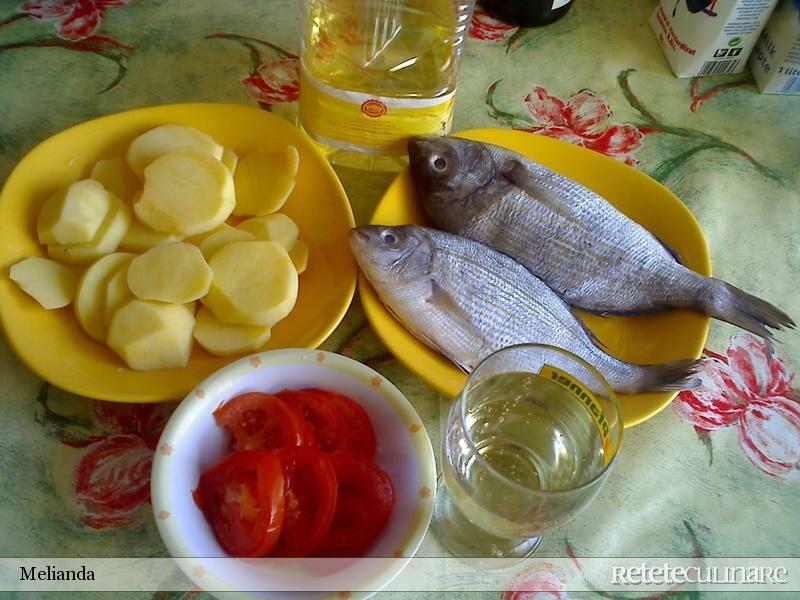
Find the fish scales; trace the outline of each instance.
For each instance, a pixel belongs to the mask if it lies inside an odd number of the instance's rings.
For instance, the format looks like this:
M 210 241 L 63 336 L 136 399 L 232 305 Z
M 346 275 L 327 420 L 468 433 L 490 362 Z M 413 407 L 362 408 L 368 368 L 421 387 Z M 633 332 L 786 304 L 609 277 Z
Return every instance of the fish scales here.
M 475 368 L 482 359 L 501 348 L 522 343 L 540 343 L 564 348 L 583 358 L 601 372 L 616 390 L 624 392 L 691 387 L 699 383 L 691 376 L 696 365 L 692 360 L 664 365 L 636 365 L 619 360 L 596 345 L 584 326 L 561 299 L 544 283 L 512 259 L 477 242 L 443 232 L 416 226 L 387 227 L 370 226 L 355 229 L 351 234 L 350 242 L 358 263 L 388 309 L 419 339 L 445 355 L 467 372 Z
M 410 170 L 425 212 L 437 228 L 479 241 L 517 260 L 559 294 L 569 305 L 595 313 L 634 314 L 686 307 L 743 328 L 770 340 L 772 330 L 795 326 L 793 320 L 780 309 L 721 280 L 701 275 L 682 265 L 659 240 L 596 193 L 567 178 L 504 148 L 459 138 L 418 138 L 409 143 Z

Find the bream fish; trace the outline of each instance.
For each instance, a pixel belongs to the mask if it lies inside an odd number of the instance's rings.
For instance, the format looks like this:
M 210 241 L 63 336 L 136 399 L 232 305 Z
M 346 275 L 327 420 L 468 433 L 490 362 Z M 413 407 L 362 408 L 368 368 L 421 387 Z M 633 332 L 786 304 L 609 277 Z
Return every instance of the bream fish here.
M 676 390 L 698 386 L 700 381 L 692 377 L 697 361 L 684 360 L 662 365 L 635 365 L 617 359 L 600 348 L 587 328 L 571 311 L 568 305 L 540 280 L 511 258 L 473 240 L 424 227 L 408 225 L 397 227 L 369 226 L 356 228 L 350 232 L 350 244 L 356 260 L 386 306 L 405 327 L 420 340 L 443 354 L 466 372 L 471 372 L 481 360 L 499 349 L 522 343 L 548 344 L 569 350 L 596 368 L 616 391 L 627 393 L 657 390 Z
M 474 239 L 514 258 L 553 289 L 571 306 L 595 313 L 630 314 L 658 311 L 674 307 L 693 309 L 770 339 L 769 328 L 794 327 L 792 319 L 778 308 L 719 279 L 702 276 L 682 265 L 670 250 L 641 225 L 624 215 L 599 195 L 569 179 L 508 150 L 488 144 L 457 138 L 414 138 L 408 148 L 413 178 L 426 214 L 438 229 Z

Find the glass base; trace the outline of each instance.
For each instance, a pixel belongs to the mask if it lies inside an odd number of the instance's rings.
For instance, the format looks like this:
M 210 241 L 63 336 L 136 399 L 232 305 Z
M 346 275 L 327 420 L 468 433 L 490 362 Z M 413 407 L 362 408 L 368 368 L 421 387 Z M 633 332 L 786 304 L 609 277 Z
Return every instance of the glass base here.
M 442 544 L 455 558 L 486 558 L 523 559 L 529 557 L 537 548 L 542 540 L 541 536 L 530 538 L 511 539 L 495 536 L 470 522 L 453 502 L 444 482 L 440 478 L 438 483 L 433 518 L 431 526 L 434 533 Z M 506 566 L 511 566 L 518 561 L 514 561 Z

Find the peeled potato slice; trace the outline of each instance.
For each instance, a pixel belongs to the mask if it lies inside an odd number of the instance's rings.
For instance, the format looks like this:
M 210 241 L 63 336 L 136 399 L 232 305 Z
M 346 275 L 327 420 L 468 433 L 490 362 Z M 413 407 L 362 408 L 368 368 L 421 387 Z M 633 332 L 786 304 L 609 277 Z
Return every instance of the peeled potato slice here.
M 183 304 L 199 299 L 208 292 L 212 279 L 212 271 L 197 246 L 181 242 L 158 245 L 133 259 L 128 269 L 127 280 L 128 287 L 135 296 L 141 299 Z
M 270 339 L 271 329 L 266 326 L 259 326 L 223 323 L 218 320 L 208 308 L 202 306 L 196 316 L 196 322 L 194 330 L 194 337 L 201 346 L 214 355 L 226 357 L 241 353 L 254 351 L 264 345 Z
M 125 362 L 131 368 L 137 370 L 149 370 L 179 368 L 187 366 L 190 357 L 195 319 L 191 311 L 183 305 L 133 299 L 118 309 L 114 315 L 109 326 L 108 344 Z
M 9 273 L 10 279 L 16 282 L 22 290 L 36 300 L 44 309 L 55 309 L 64 307 L 72 302 L 80 274 L 77 270 L 65 266 L 53 260 L 41 257 L 29 257 L 12 266 Z
M 160 244 L 181 241 L 181 237 L 162 232 L 158 232 L 151 229 L 134 218 L 120 243 L 120 249 L 127 251 L 139 253 L 144 252 L 150 248 Z
M 80 244 L 58 245 L 48 245 L 47 249 L 50 257 L 66 264 L 86 264 L 112 252 L 116 251 L 125 233 L 128 229 L 132 218 L 130 208 L 113 194 L 109 194 L 111 205 L 110 209 L 92 241 Z
M 127 273 L 130 262 L 128 262 L 123 264 L 111 275 L 106 284 L 104 302 L 104 324 L 108 327 L 117 309 L 134 297 L 127 284 Z
M 109 193 L 100 182 L 89 179 L 74 183 L 50 197 L 43 206 L 37 218 L 37 234 L 41 244 L 69 244 L 89 242 L 94 238 L 110 209 Z
M 134 195 L 139 189 L 141 185 L 140 181 L 130 168 L 127 163 L 124 157 L 118 157 L 116 158 L 101 160 L 95 163 L 90 175 L 91 179 L 99 182 L 109 191 L 113 193 L 119 198 L 126 202 L 130 202 Z
M 235 202 L 235 198 L 232 174 L 222 163 L 212 157 L 194 152 L 181 151 L 167 154 L 155 160 L 145 170 L 143 192 L 134 205 L 134 210 L 140 221 L 154 230 L 185 237 L 209 231 L 223 223 L 232 212 Z
M 239 159 L 237 154 L 232 150 L 228 148 L 224 148 L 223 153 L 220 159 L 223 164 L 228 168 L 231 173 L 234 173 L 237 167 Z
M 309 256 L 309 250 L 307 244 L 299 240 L 294 244 L 289 252 L 289 255 L 299 276 L 302 273 L 306 270 Z
M 178 150 L 190 150 L 205 154 L 219 160 L 223 155 L 224 148 L 208 135 L 190 127 L 179 125 L 164 125 L 155 128 L 135 138 L 130 145 L 126 156 L 128 164 L 136 175 L 142 177 L 146 167 L 157 159 L 171 152 Z
M 223 225 L 221 229 L 206 237 L 199 245 L 200 250 L 207 261 L 217 251 L 225 245 L 234 241 L 251 241 L 256 239 L 251 233 L 231 227 L 227 225 Z
M 268 151 L 260 150 L 245 155 L 239 162 L 234 176 L 236 189 L 236 207 L 233 212 L 234 215 L 264 215 L 272 213 L 280 209 L 293 191 L 299 164 L 299 154 L 294 146 L 290 145 L 278 151 Z
M 237 241 L 225 245 L 212 256 L 209 263 L 213 272 L 213 283 L 203 303 L 213 311 L 215 317 L 224 323 L 271 326 L 289 314 L 296 301 L 298 288 L 298 276 L 287 253 L 279 243 L 264 241 Z
M 289 217 L 281 213 L 277 213 L 249 219 L 237 225 L 237 229 L 249 232 L 258 240 L 265 241 L 275 241 L 282 245 L 287 251 L 291 249 L 297 240 L 299 233 L 299 228 Z
M 74 303 L 75 316 L 83 329 L 93 340 L 104 343 L 106 338 L 105 315 L 105 295 L 108 282 L 117 270 L 131 261 L 135 255 L 126 253 L 113 253 L 100 258 L 88 268 L 80 279 L 77 286 Z

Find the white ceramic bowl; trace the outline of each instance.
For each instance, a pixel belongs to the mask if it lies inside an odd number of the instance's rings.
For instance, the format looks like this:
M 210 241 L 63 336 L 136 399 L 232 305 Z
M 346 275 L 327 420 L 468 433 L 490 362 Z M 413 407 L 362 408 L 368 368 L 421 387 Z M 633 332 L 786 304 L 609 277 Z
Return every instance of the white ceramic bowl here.
M 392 479 L 396 496 L 396 502 L 388 523 L 367 553 L 367 557 L 386 557 L 382 559 L 351 559 L 326 566 L 335 566 L 338 589 L 352 591 L 351 597 L 368 597 L 371 593 L 358 593 L 356 589 L 378 591 L 400 573 L 419 547 L 430 523 L 436 482 L 435 463 L 431 443 L 420 418 L 410 403 L 394 385 L 369 367 L 343 356 L 318 350 L 291 349 L 266 352 L 241 359 L 216 372 L 201 383 L 183 400 L 170 419 L 160 439 L 153 466 L 151 484 L 152 507 L 161 538 L 186 575 L 200 588 L 211 591 L 278 590 L 285 577 L 287 589 L 297 589 L 295 577 L 309 584 L 304 589 L 330 589 L 330 583 L 315 584 L 303 567 L 287 568 L 282 559 L 271 565 L 269 560 L 213 560 L 227 555 L 217 543 L 210 527 L 191 497 L 200 475 L 228 452 L 230 435 L 215 423 L 212 413 L 220 404 L 248 391 L 278 392 L 284 389 L 321 388 L 341 393 L 352 398 L 366 410 L 374 427 L 377 443 L 375 461 Z M 243 597 L 280 597 L 284 594 L 242 593 Z M 307 596 L 338 596 L 334 593 L 315 593 Z M 285 597 L 299 598 L 295 591 Z

